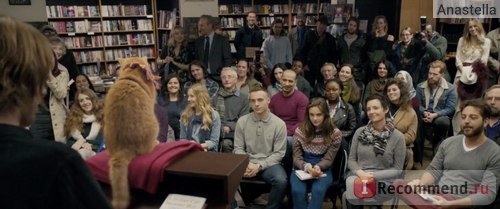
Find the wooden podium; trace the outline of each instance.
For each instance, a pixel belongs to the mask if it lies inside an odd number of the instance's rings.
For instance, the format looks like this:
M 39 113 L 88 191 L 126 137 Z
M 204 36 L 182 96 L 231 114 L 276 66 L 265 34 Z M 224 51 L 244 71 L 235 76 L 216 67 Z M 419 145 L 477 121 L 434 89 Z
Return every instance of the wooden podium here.
M 131 189 L 131 204 L 129 209 L 158 209 L 169 193 L 174 193 L 204 197 L 207 198 L 207 209 L 228 209 L 234 197 L 240 182 L 248 164 L 249 160 L 248 156 L 228 153 L 223 153 L 196 151 L 187 154 L 176 161 L 166 168 L 164 180 L 159 186 L 156 194 L 149 194 L 141 190 Z M 109 185 L 100 183 L 109 198 L 111 193 Z

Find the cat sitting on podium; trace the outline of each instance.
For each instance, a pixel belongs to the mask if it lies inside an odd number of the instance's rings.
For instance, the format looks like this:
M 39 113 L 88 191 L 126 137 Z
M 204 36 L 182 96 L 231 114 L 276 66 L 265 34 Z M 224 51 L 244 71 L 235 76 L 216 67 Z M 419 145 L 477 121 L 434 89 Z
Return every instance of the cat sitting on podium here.
M 155 115 L 154 108 L 156 100 L 156 91 L 159 86 L 157 81 L 160 77 L 154 75 L 150 66 L 146 58 L 131 57 L 119 60 L 120 67 L 121 72 L 116 82 L 110 89 L 105 97 L 104 114 L 104 130 L 103 130 L 106 147 L 109 153 L 109 177 L 111 182 L 112 192 L 112 204 L 115 209 L 123 209 L 127 208 L 130 202 L 130 194 L 128 182 L 128 167 L 132 159 L 139 155 L 150 153 L 158 143 L 157 138 L 159 131 L 159 125 Z

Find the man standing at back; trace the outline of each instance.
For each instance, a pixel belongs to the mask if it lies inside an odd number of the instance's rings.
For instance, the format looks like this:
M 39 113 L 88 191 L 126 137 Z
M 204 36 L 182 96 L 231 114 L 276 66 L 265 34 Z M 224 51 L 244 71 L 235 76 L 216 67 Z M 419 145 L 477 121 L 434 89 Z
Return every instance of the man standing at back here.
M 221 35 L 214 33 L 214 21 L 212 16 L 208 15 L 201 15 L 198 22 L 198 29 L 200 36 L 195 43 L 195 59 L 202 61 L 207 68 L 210 77 L 219 83 L 221 82 L 220 73 L 223 67 L 230 66 L 232 63 L 232 59 L 231 55 L 229 42 L 227 38 Z
M 261 29 L 256 25 L 257 17 L 256 12 L 252 11 L 247 14 L 246 22 L 247 24 L 240 28 L 236 33 L 234 41 L 234 44 L 237 51 L 237 58 L 238 60 L 246 58 L 245 54 L 246 50 L 246 47 L 256 47 L 261 48 L 263 41 L 263 34 Z
M 253 112 L 243 116 L 238 120 L 235 128 L 234 145 L 233 153 L 249 155 L 250 161 L 244 174 L 244 178 L 251 178 L 255 177 L 264 181 L 271 185 L 268 202 L 266 209 L 279 209 L 287 186 L 287 174 L 280 163 L 285 153 L 286 145 L 286 127 L 285 122 L 269 111 L 270 98 L 267 90 L 260 88 L 250 90 L 250 105 Z M 250 201 L 261 194 L 252 194 L 253 190 L 249 190 L 242 185 L 242 197 Z
M 302 44 L 305 39 L 305 35 L 308 29 L 307 28 L 305 24 L 306 22 L 306 17 L 304 13 L 298 13 L 296 17 L 296 24 L 297 26 L 291 30 L 288 36 L 290 40 L 292 48 L 292 54 L 294 57 L 298 55 L 297 54 L 299 48 Z

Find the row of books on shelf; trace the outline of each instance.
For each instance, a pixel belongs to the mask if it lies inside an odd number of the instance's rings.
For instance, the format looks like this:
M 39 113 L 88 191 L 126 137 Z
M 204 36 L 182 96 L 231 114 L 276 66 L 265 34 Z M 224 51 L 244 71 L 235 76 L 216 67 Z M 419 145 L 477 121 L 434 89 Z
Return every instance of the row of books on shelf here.
M 85 20 L 77 21 L 53 21 L 49 22 L 51 26 L 55 28 L 56 29 L 58 33 L 82 33 L 95 32 L 99 32 L 102 30 L 101 27 L 101 22 L 99 21 L 90 21 L 86 19 Z
M 128 45 L 140 45 L 153 44 L 153 34 L 149 33 L 150 34 L 141 33 L 143 34 L 129 34 L 111 35 L 107 35 L 104 37 L 105 45 L 107 46 Z
M 286 14 L 291 12 L 294 13 L 315 13 L 320 12 L 321 14 L 330 3 L 319 3 L 319 7 L 317 3 L 297 3 L 292 5 L 291 11 L 288 4 L 276 4 L 250 5 L 233 4 L 225 5 L 219 5 L 219 14 L 223 15 L 228 14 L 245 14 L 251 11 L 254 11 L 259 14 Z
M 66 47 L 70 48 L 71 49 L 75 49 L 89 47 L 102 47 L 103 45 L 102 36 L 81 36 L 77 37 L 63 37 Z
M 73 51 L 74 56 L 77 63 L 81 64 L 82 63 L 99 62 L 103 60 L 103 51 L 101 50 L 90 50 L 86 51 Z
M 46 11 L 48 19 L 49 18 L 71 17 L 99 17 L 99 7 L 97 6 L 89 6 L 91 5 L 85 6 L 68 6 L 58 5 L 55 5 L 51 6 L 46 6 Z
M 142 19 L 126 20 L 120 19 L 122 20 L 107 20 L 102 22 L 104 31 L 120 31 L 139 30 L 152 30 L 153 28 L 151 19 Z
M 97 63 L 92 65 L 84 65 L 80 66 L 80 71 L 90 77 L 101 77 L 102 75 L 102 80 L 105 84 L 110 81 L 114 81 L 114 76 L 116 76 L 116 71 L 117 71 L 119 67 L 119 63 L 117 62 L 112 62 L 114 63 L 109 63 L 105 65 L 107 67 L 104 70 L 103 67 L 104 65 L 101 65 L 101 63 Z M 150 61 L 149 64 L 151 65 L 151 69 L 156 72 L 157 67 L 154 61 Z
M 244 17 L 222 17 L 221 20 L 221 27 L 224 28 L 239 28 L 243 26 L 244 24 Z M 278 18 L 283 20 L 285 26 L 289 25 L 288 24 L 288 18 L 277 17 L 271 16 L 267 16 L 263 17 L 257 18 L 258 22 L 257 24 L 261 27 L 270 27 L 272 24 L 274 20 Z
M 144 16 L 148 15 L 148 12 L 147 5 L 102 5 L 101 7 L 102 15 L 103 17 L 114 16 L 112 17 L 121 16 Z
M 140 57 L 146 57 L 150 58 L 155 57 L 154 47 L 144 47 L 134 48 L 130 47 L 127 49 L 120 49 L 106 50 L 105 54 L 106 56 L 106 60 L 108 61 L 112 61 L 116 60 L 120 58 L 133 57 L 137 56 Z
M 177 9 L 173 9 L 172 11 L 164 10 L 159 10 L 158 13 L 158 27 L 160 28 L 173 29 L 176 24 L 177 26 Z

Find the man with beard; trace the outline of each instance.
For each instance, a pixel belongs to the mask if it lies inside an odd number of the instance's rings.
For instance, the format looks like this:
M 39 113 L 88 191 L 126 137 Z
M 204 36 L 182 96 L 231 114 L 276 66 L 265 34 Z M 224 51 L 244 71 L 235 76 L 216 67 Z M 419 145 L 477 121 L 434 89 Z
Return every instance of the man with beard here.
M 308 29 L 305 24 L 306 22 L 306 17 L 304 13 L 298 13 L 296 17 L 296 24 L 297 26 L 291 30 L 288 36 L 289 39 L 291 43 L 292 49 L 292 54 L 293 56 L 297 56 L 298 49 L 302 44 L 305 38 L 305 35 L 308 30 Z
M 459 189 L 459 191 L 448 190 L 448 194 L 440 195 L 433 195 L 434 199 L 431 203 L 440 208 L 451 208 L 457 206 L 471 208 L 498 208 L 498 205 L 491 205 L 495 199 L 497 194 L 500 177 L 500 147 L 486 136 L 483 128 L 490 114 L 490 108 L 482 99 L 466 100 L 461 108 L 461 115 L 462 119 L 460 124 L 463 134 L 451 137 L 443 141 L 432 161 L 423 174 L 420 179 L 415 179 L 407 184 L 413 185 L 425 186 L 412 188 L 425 188 L 436 183 L 439 187 L 430 186 L 434 188 L 439 188 L 442 194 L 443 194 L 445 187 L 466 185 L 466 190 Z M 414 200 L 419 197 L 413 197 L 409 194 L 404 194 L 403 200 L 411 205 L 415 204 Z M 483 190 L 479 191 L 478 186 L 481 186 Z
M 365 38 L 359 31 L 359 20 L 354 17 L 350 17 L 348 23 L 347 32 L 337 39 L 337 45 L 339 52 L 341 65 L 346 64 L 350 64 L 354 66 L 352 70 L 353 75 L 356 81 L 363 81 L 365 78 L 365 72 L 361 64 L 363 63 L 362 58 L 363 48 L 366 42 Z
M 488 120 L 487 124 L 485 128 L 486 136 L 491 139 L 495 141 L 496 143 L 500 145 L 500 85 L 494 85 L 487 90 L 484 98 L 491 109 L 491 114 Z
M 428 80 L 418 84 L 416 90 L 417 96 L 420 100 L 419 112 L 421 117 L 422 117 L 425 136 L 432 143 L 434 150 L 437 146 L 445 137 L 450 127 L 450 118 L 454 115 L 457 98 L 456 91 L 454 85 L 446 81 L 443 77 L 446 70 L 446 66 L 444 62 L 438 60 L 431 63 L 429 67 Z

